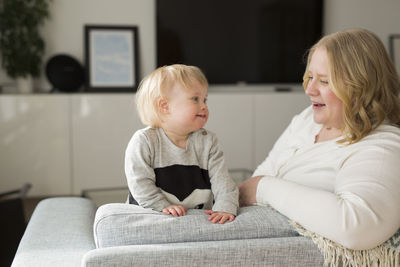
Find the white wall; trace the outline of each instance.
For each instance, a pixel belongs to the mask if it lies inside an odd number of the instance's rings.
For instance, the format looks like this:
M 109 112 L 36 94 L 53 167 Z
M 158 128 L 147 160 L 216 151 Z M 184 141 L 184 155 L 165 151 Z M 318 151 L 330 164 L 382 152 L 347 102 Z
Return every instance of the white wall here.
M 358 27 L 364 28 L 372 31 L 380 37 L 387 48 L 389 35 L 395 33 L 400 34 L 400 0 L 325 0 L 324 7 L 324 33 L 330 33 L 349 28 Z
M 153 70 L 156 64 L 155 4 L 155 0 L 53 0 L 51 4 L 51 18 L 42 29 L 47 46 L 44 62 L 51 56 L 58 53 L 67 53 L 77 58 L 80 62 L 84 64 L 84 51 L 83 26 L 87 23 L 137 25 L 139 30 L 140 78 Z M 382 40 L 387 47 L 390 33 L 400 33 L 400 0 L 325 0 L 324 7 L 324 32 L 329 33 L 352 27 L 362 27 L 374 31 Z M 50 87 L 43 73 L 41 78 L 35 83 L 44 91 L 48 91 Z M 8 80 L 3 71 L 0 71 L 0 83 Z
M 42 69 L 42 74 L 41 78 L 35 81 L 37 87 L 41 88 L 41 91 L 49 91 L 52 87 L 47 81 L 44 70 L 45 64 L 51 56 L 61 53 L 71 55 L 84 65 L 84 24 L 90 24 L 113 25 L 131 25 L 138 26 L 139 44 L 139 77 L 152 71 L 156 65 L 155 34 L 155 0 L 52 0 L 50 7 L 51 18 L 44 25 L 42 31 L 46 44 L 46 51 Z M 6 76 L 3 71 L 0 71 L 0 84 L 5 80 L 10 81 Z

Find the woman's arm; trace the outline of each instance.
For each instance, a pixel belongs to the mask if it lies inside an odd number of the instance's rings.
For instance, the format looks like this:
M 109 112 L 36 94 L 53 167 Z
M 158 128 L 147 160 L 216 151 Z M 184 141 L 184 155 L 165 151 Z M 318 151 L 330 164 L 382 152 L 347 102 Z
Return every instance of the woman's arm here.
M 267 176 L 259 180 L 255 179 L 247 185 L 240 186 L 242 192 L 251 193 L 257 185 L 256 201 L 260 203 L 267 203 L 289 218 L 299 223 L 308 230 L 330 239 L 350 249 L 367 249 L 375 247 L 392 236 L 400 226 L 400 180 L 399 176 L 400 170 L 400 141 L 381 140 L 380 144 L 364 148 L 352 154 L 343 164 L 336 177 L 334 193 L 305 186 L 279 178 Z M 244 194 L 241 198 L 253 200 Z
M 241 183 L 238 188 L 239 188 L 239 202 L 240 206 L 248 206 L 256 204 L 257 201 L 256 198 L 257 187 L 260 180 L 260 179 L 264 177 L 265 176 L 256 176 L 248 179 Z

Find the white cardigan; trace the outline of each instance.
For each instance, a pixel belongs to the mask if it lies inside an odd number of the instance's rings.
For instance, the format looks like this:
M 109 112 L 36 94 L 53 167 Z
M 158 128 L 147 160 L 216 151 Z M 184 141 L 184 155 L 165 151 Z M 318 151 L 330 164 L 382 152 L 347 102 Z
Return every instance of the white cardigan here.
M 256 170 L 252 176 L 264 175 L 258 185 L 256 197 L 258 204 L 262 205 L 267 203 L 289 218 L 299 223 L 308 230 L 330 239 L 350 249 L 367 249 L 375 247 L 392 236 L 400 226 L 400 128 L 384 124 L 357 143 L 350 145 L 337 144 L 337 139 L 318 143 L 314 143 L 315 138 L 322 126 L 317 124 L 313 121 L 313 111 L 310 106 L 300 114 L 294 117 L 291 123 L 276 143 L 265 161 Z

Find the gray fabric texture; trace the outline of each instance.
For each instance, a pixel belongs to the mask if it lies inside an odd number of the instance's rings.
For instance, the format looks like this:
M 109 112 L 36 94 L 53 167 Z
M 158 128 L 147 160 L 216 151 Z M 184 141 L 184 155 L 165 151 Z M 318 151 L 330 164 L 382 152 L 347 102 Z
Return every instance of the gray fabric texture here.
M 64 266 L 72 267 L 77 266 L 100 267 L 116 266 L 120 267 L 137 266 L 271 266 L 298 266 L 305 267 L 322 266 L 323 258 L 317 247 L 310 239 L 300 236 L 289 226 L 285 217 L 268 208 L 262 207 L 250 207 L 241 209 L 235 225 L 214 225 L 207 221 L 203 210 L 197 210 L 189 211 L 189 215 L 179 229 L 176 222 L 186 217 L 174 218 L 157 212 L 126 204 L 112 204 L 106 205 L 99 209 L 98 215 L 124 217 L 132 216 L 132 209 L 140 208 L 139 216 L 153 219 L 153 224 L 159 220 L 161 225 L 165 225 L 166 219 L 170 220 L 172 228 L 165 229 L 164 236 L 184 235 L 179 232 L 190 234 L 194 239 L 195 235 L 203 236 L 203 232 L 210 229 L 214 232 L 208 236 L 227 237 L 232 237 L 231 231 L 240 230 L 236 240 L 182 242 L 162 244 L 119 246 L 95 249 L 93 237 L 93 222 L 96 208 L 91 200 L 80 198 L 69 197 L 47 199 L 39 203 L 33 214 L 17 252 L 12 267 L 29 266 L 51 267 Z M 272 238 L 262 238 L 250 239 L 243 230 L 250 231 L 256 231 L 259 237 L 265 230 Z M 127 228 L 120 235 L 129 236 L 132 230 Z M 211 228 L 200 229 L 195 227 L 208 225 Z M 249 228 L 248 224 L 256 224 L 256 228 Z M 185 223 L 195 225 L 188 227 L 183 227 Z M 270 225 L 270 229 L 261 227 L 261 225 Z M 276 237 L 280 235 L 295 236 L 291 237 Z M 122 220 L 115 223 L 127 223 Z M 226 232 L 222 236 L 218 231 Z M 152 216 L 144 216 L 145 212 Z M 111 219 L 108 223 L 114 223 Z M 141 222 L 147 224 L 147 220 Z
M 194 242 L 151 245 L 138 245 L 104 248 L 93 250 L 86 254 L 83 260 L 83 266 L 90 267 L 100 267 L 157 266 L 182 267 L 183 266 L 242 266 L 251 267 L 251 266 L 310 267 L 323 266 L 323 257 L 316 246 L 310 239 L 298 236 L 298 237 L 269 238 L 263 239 L 253 239 L 222 241 Z
M 255 206 L 240 208 L 239 213 L 233 222 L 228 222 L 224 224 L 214 224 L 207 220 L 209 215 L 205 214 L 203 210 L 188 210 L 187 215 L 179 217 L 175 217 L 134 205 L 124 204 L 107 204 L 100 207 L 97 211 L 94 226 L 94 231 L 96 247 L 100 248 L 117 246 L 151 244 L 159 244 L 183 242 L 232 240 L 239 239 L 270 238 L 298 236 L 298 234 L 288 222 L 287 218 L 269 207 Z
M 82 198 L 67 197 L 69 198 L 53 198 L 44 200 L 40 202 L 33 213 L 20 244 L 13 262 L 12 267 L 17 267 L 28 266 L 32 267 L 57 266 L 80 266 L 83 255 L 89 251 L 95 248 L 92 229 L 96 208 L 92 201 Z

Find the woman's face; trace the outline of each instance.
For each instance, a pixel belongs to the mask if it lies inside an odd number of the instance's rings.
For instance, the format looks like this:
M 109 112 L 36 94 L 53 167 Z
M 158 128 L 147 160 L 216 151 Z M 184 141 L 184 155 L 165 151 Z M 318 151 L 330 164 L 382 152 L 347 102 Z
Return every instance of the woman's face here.
M 307 74 L 309 79 L 307 87 L 305 91 L 310 98 L 314 112 L 314 121 L 317 123 L 322 125 L 327 128 L 343 129 L 343 113 L 342 109 L 343 103 L 333 92 L 330 88 L 328 72 L 328 56 L 325 48 L 321 47 L 315 50 L 311 58 L 308 68 L 308 72 Z

